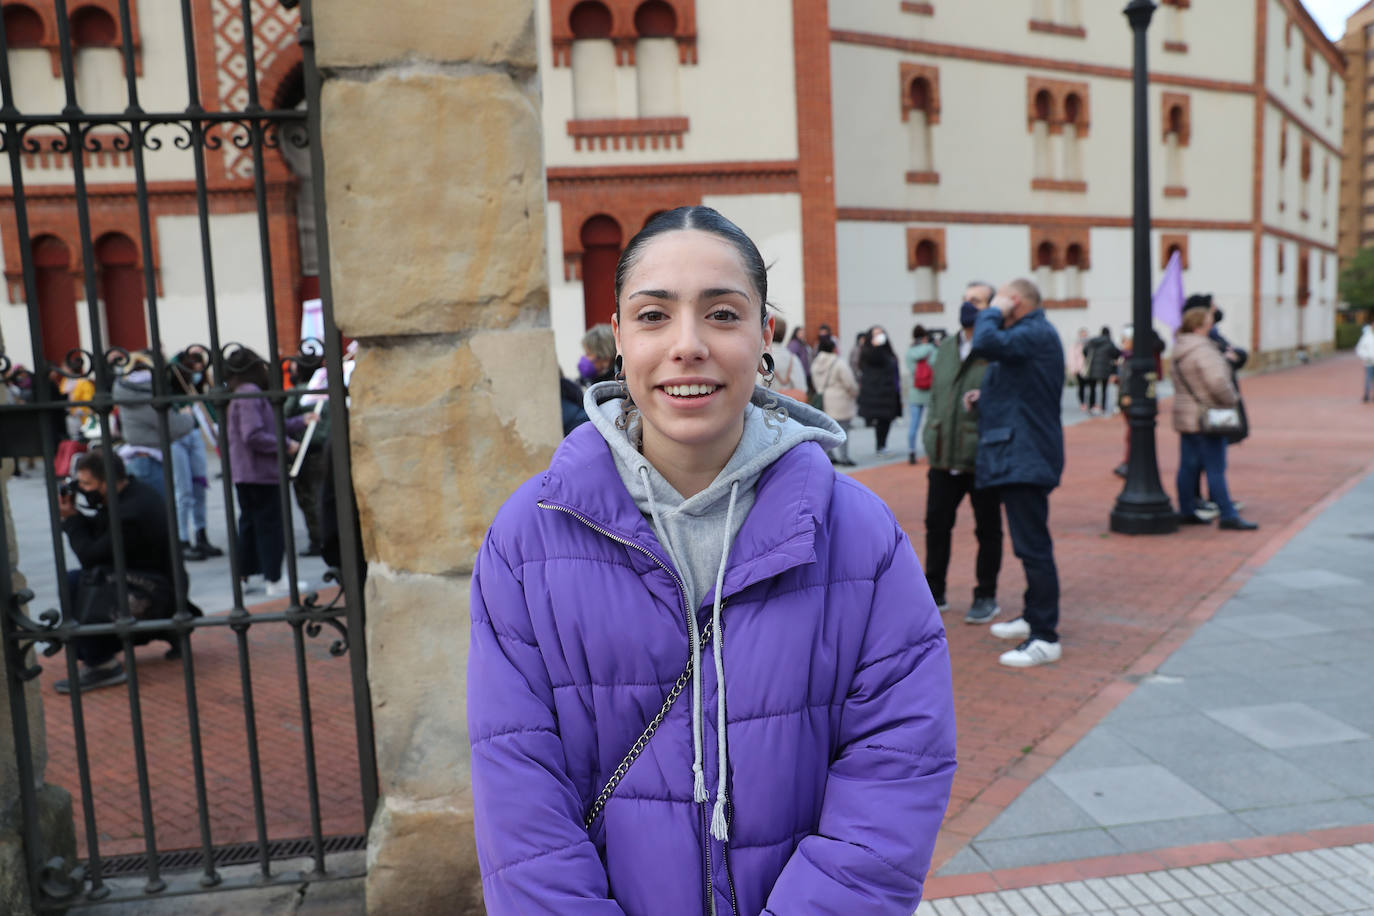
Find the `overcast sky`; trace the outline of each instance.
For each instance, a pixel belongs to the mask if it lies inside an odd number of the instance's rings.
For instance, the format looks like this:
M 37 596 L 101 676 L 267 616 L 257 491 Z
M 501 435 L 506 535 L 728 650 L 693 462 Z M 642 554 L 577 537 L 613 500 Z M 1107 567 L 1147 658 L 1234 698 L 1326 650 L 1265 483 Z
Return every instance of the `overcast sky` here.
M 1331 40 L 1338 40 L 1344 33 L 1345 22 L 1349 15 L 1361 6 L 1366 0 L 1304 0 L 1304 5 L 1320 25 Z

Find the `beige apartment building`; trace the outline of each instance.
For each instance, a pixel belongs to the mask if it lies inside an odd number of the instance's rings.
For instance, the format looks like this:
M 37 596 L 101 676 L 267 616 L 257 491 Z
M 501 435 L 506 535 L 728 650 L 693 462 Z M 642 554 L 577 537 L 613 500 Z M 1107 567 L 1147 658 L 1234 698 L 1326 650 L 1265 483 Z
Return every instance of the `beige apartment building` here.
M 1341 262 L 1345 262 L 1361 249 L 1374 243 L 1374 1 L 1365 4 L 1348 18 L 1344 35 L 1338 43 L 1346 62 L 1347 93 L 1343 116 L 1344 130 L 1343 147 L 1345 156 L 1342 170 L 1339 215 L 1339 254 Z

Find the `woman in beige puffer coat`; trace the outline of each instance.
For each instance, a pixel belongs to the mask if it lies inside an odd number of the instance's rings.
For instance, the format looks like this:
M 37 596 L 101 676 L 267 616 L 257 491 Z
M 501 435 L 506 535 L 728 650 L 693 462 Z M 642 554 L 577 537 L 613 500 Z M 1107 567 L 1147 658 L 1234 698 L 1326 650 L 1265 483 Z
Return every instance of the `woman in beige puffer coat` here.
M 1173 426 L 1180 435 L 1180 458 L 1177 479 L 1180 524 L 1207 524 L 1209 520 L 1197 516 L 1195 501 L 1200 474 L 1206 471 L 1209 494 L 1221 512 L 1217 527 L 1228 530 L 1253 530 L 1259 526 L 1240 517 L 1230 498 L 1226 480 L 1226 443 L 1223 437 L 1201 433 L 1201 418 L 1207 409 L 1235 407 L 1239 399 L 1229 364 L 1208 336 L 1214 321 L 1210 307 L 1185 310 L 1171 361 L 1175 389 L 1172 414 Z
M 821 393 L 823 401 L 823 409 L 846 433 L 846 441 L 830 451 L 830 457 L 837 466 L 855 466 L 849 455 L 847 437 L 850 424 L 858 410 L 857 399 L 859 385 L 849 364 L 838 358 L 833 337 L 822 337 L 819 342 L 819 351 L 813 359 L 811 367 L 811 380 L 817 391 Z

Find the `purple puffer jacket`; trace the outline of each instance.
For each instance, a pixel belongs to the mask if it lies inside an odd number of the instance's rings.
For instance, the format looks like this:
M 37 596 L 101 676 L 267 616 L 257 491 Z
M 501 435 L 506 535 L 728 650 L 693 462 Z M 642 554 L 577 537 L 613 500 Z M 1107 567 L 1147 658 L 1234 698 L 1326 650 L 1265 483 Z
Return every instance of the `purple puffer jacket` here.
M 522 486 L 498 513 L 478 556 L 472 587 L 468 709 L 477 846 L 489 914 L 705 914 L 708 885 L 718 914 L 910 914 L 918 904 L 956 767 L 950 664 L 944 630 L 911 546 L 886 506 L 867 488 L 835 472 L 817 443 L 802 442 L 778 459 L 757 481 L 757 499 L 732 548 L 723 586 L 731 814 L 729 848 L 708 833 L 711 803 L 693 802 L 691 702 L 685 691 L 589 830 L 582 823 L 600 790 L 661 705 L 686 665 L 688 641 L 682 593 L 659 542 L 617 474 L 608 445 L 591 423 L 565 438 L 546 473 Z M 705 710 L 715 710 L 715 670 L 710 646 L 702 652 Z M 716 734 L 705 728 L 708 792 L 715 797 Z M 696 612 L 703 627 L 710 618 L 714 589 Z

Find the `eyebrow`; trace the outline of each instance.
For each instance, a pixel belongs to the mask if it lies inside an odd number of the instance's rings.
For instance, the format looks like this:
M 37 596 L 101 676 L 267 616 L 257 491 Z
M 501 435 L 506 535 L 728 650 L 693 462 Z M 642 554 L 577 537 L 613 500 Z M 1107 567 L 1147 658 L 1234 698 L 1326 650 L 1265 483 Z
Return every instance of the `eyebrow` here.
M 644 296 L 666 301 L 677 302 L 681 298 L 677 292 L 659 289 L 646 289 L 633 292 L 628 298 L 632 299 L 637 297 Z M 712 288 L 703 290 L 698 299 L 709 299 L 732 295 L 748 298 L 748 294 L 741 290 L 730 288 Z
M 636 291 L 631 294 L 629 298 L 633 298 L 641 296 L 645 296 L 668 301 L 678 301 L 678 293 L 660 289 L 646 289 Z

